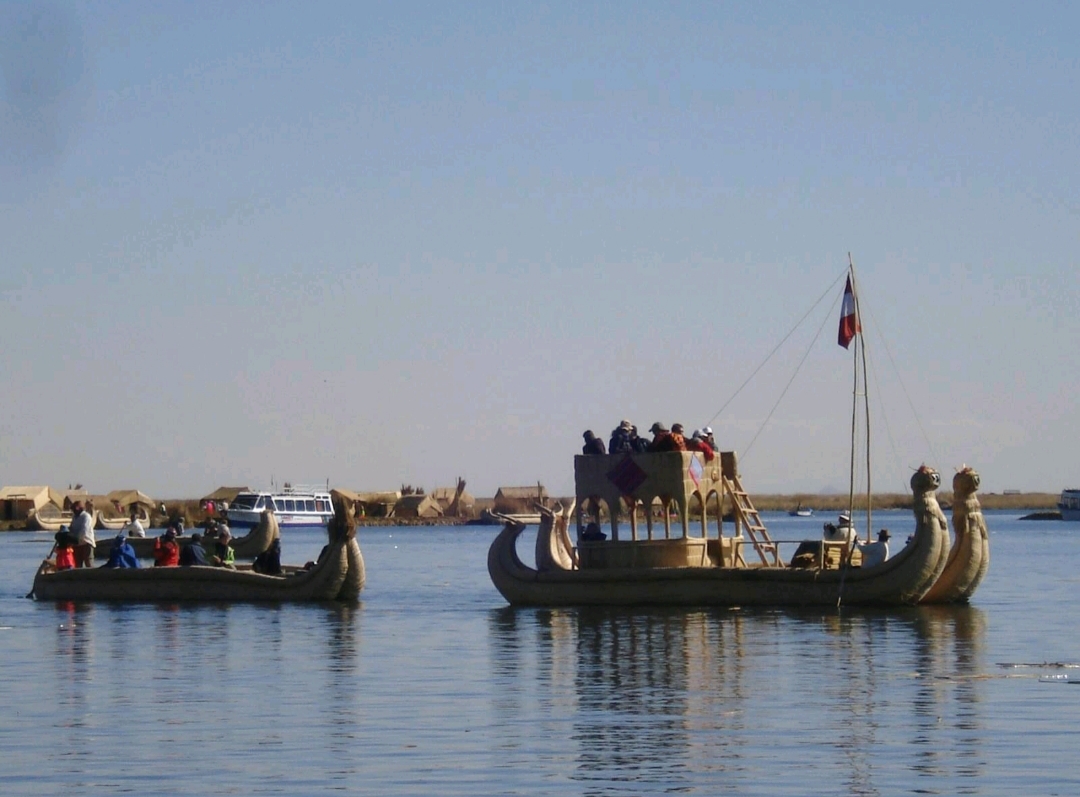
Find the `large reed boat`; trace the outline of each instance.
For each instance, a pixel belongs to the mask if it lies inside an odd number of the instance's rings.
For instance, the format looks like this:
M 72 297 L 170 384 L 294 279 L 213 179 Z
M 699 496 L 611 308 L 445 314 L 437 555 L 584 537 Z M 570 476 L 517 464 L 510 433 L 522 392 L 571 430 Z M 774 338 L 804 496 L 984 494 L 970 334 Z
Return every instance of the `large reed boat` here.
M 494 585 L 510 604 L 537 606 L 605 605 L 834 606 L 839 605 L 916 605 L 942 575 L 950 551 L 949 536 L 935 493 L 941 481 L 937 471 L 923 466 L 912 477 L 916 530 L 910 542 L 885 562 L 864 569 L 849 544 L 818 541 L 815 560 L 808 566 L 792 567 L 785 563 L 742 484 L 734 452 L 725 452 L 709 463 L 698 452 L 657 453 L 575 456 L 575 503 L 579 530 L 601 520 L 601 506 L 605 507 L 611 537 L 601 540 L 580 539 L 572 548 L 566 528 L 570 516 L 546 510 L 537 539 L 537 567 L 524 565 L 515 550 L 523 525 L 508 522 L 489 548 L 488 569 Z M 733 525 L 722 521 L 725 502 L 734 509 Z M 618 516 L 625 511 L 629 521 L 628 535 L 622 533 Z M 659 518 L 654 517 L 654 503 L 660 504 Z

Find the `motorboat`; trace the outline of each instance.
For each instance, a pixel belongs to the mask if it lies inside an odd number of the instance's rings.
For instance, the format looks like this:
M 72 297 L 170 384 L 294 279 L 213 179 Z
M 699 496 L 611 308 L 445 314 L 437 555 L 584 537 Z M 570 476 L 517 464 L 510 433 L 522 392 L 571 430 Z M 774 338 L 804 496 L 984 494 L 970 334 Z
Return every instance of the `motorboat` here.
M 230 528 L 239 530 L 257 527 L 264 509 L 270 508 L 275 512 L 279 526 L 283 529 L 325 528 L 334 514 L 330 491 L 316 486 L 285 484 L 281 491 L 250 491 L 240 492 L 224 512 Z

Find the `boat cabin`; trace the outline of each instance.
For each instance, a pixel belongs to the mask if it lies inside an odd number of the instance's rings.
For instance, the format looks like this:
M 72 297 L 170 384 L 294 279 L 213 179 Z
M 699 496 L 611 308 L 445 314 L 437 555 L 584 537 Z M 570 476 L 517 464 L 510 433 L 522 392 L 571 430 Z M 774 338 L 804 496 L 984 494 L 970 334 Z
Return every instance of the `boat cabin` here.
M 602 526 L 601 517 L 605 511 L 610 524 L 610 540 L 600 541 L 581 539 L 577 548 L 581 568 L 644 567 L 746 567 L 748 555 L 759 566 L 783 567 L 776 544 L 772 542 L 738 477 L 736 452 L 721 452 L 719 456 L 707 462 L 702 452 L 623 453 L 604 455 L 579 455 L 575 457 L 575 485 L 579 535 L 589 522 Z M 725 497 L 732 508 L 735 526 L 725 535 L 723 512 Z M 630 522 L 628 534 L 623 536 L 618 519 L 625 514 Z M 716 520 L 716 536 L 709 538 L 709 519 Z M 658 504 L 659 518 L 653 516 Z M 663 530 L 655 528 L 659 519 Z

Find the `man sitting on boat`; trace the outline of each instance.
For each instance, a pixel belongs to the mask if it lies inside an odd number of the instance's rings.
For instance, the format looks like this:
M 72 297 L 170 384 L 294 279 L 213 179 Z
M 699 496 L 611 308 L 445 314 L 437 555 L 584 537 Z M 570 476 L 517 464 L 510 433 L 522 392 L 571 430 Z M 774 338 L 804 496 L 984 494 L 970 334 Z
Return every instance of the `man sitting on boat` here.
M 235 569 L 235 551 L 230 544 L 231 537 L 228 531 L 222 530 L 219 535 L 217 542 L 211 553 L 211 563 L 215 566 L 224 567 Z
M 825 523 L 823 537 L 826 542 L 836 542 L 857 543 L 858 539 L 858 535 L 851 522 L 850 516 L 846 513 L 842 513 L 839 517 L 837 524 Z
M 180 553 L 179 564 L 182 566 L 208 566 L 207 554 L 202 544 L 202 538 L 200 534 L 196 532 L 192 533 L 190 543 L 182 549 Z
M 108 568 L 139 568 L 138 559 L 134 549 L 128 541 L 126 536 L 122 531 L 113 540 L 111 546 L 108 561 L 102 566 Z
M 138 518 L 138 510 L 137 506 L 133 505 L 130 511 L 130 518 L 128 522 L 124 524 L 121 531 L 129 537 L 136 537 L 141 538 L 145 537 L 145 530 Z
M 274 538 L 270 544 L 269 548 L 256 556 L 253 562 L 252 568 L 255 572 L 270 575 L 282 575 L 282 570 L 280 558 L 281 554 L 280 538 Z
M 603 541 L 607 539 L 607 535 L 601 529 L 598 523 L 594 522 L 589 523 L 579 537 L 583 541 Z
M 879 564 L 887 560 L 889 555 L 888 541 L 891 537 L 890 532 L 886 529 L 880 529 L 877 542 L 863 544 L 858 546 L 862 556 L 862 567 L 865 568 Z
M 155 562 L 155 567 L 174 567 L 179 566 L 179 558 L 180 556 L 179 547 L 176 541 L 176 535 L 174 530 L 170 528 L 166 530 L 162 536 L 156 539 L 154 544 L 153 555 Z

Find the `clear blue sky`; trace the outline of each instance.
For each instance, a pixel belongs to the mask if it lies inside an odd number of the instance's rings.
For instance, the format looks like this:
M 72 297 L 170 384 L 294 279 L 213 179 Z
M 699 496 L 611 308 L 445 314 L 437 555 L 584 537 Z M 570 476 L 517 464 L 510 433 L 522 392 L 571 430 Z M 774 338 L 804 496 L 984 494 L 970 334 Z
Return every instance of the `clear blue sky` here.
M 1080 149 L 1079 6 L 1067 3 L 910 3 L 885 7 L 854 3 L 107 3 L 0 4 L 0 483 L 137 487 L 160 497 L 198 496 L 222 484 L 313 481 L 360 489 L 450 485 L 460 474 L 476 496 L 536 481 L 567 495 L 584 428 L 606 436 L 621 418 L 703 426 L 855 256 L 868 324 L 889 346 L 870 344 L 875 366 L 877 487 L 900 491 L 917 465 L 978 467 L 986 490 L 1080 487 L 1077 372 Z M 747 451 L 821 323 L 823 335 L 741 465 L 751 492 L 841 489 L 848 483 L 849 358 L 835 343 L 837 284 L 808 324 L 712 424 L 723 448 Z

